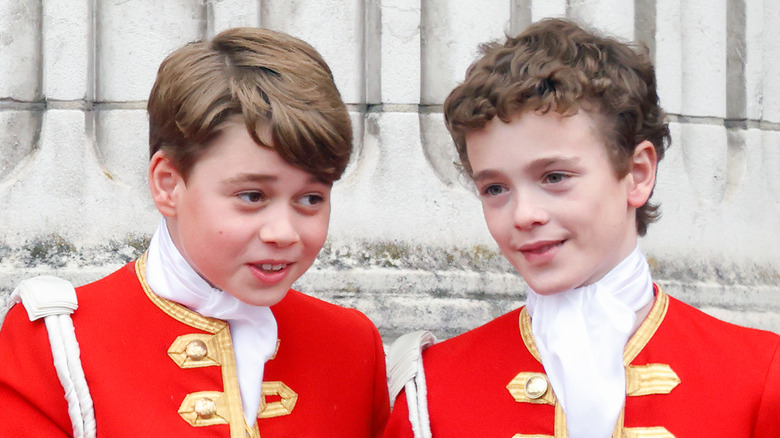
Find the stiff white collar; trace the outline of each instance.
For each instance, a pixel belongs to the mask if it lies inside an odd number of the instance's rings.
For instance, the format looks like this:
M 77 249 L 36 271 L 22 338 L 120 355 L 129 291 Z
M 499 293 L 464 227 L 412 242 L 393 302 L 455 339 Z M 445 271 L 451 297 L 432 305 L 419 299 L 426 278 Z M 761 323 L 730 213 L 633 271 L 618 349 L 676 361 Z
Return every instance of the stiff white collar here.
M 631 254 L 597 282 L 587 286 L 551 295 L 540 295 L 531 290 L 528 295 L 527 310 L 531 318 L 532 332 L 544 367 L 554 391 L 566 415 L 569 438 L 610 438 L 626 398 L 626 382 L 623 353 L 629 338 L 634 330 L 638 311 L 653 300 L 653 285 L 648 265 L 638 246 Z
M 219 289 L 214 288 L 193 269 L 173 244 L 164 219 L 150 240 L 147 259 L 146 280 L 151 289 L 160 297 L 179 303 L 204 316 L 225 320 L 229 323 L 235 355 L 239 385 L 243 408 L 247 424 L 251 426 L 256 422 L 260 403 L 261 391 L 265 363 L 274 354 L 277 342 L 277 324 L 274 316 L 269 307 L 252 306 Z

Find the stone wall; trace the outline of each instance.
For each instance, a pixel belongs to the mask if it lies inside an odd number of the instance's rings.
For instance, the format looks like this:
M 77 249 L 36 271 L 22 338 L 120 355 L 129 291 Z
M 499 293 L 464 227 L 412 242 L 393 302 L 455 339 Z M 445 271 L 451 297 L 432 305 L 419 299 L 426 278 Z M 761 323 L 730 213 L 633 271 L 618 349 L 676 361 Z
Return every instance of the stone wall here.
M 296 285 L 303 291 L 363 311 L 372 318 L 388 341 L 405 331 L 427 327 L 444 339 L 476 326 L 523 303 L 526 288 L 497 250 L 486 230 L 477 198 L 453 165 L 455 156 L 442 121 L 441 103 L 476 55 L 478 43 L 519 32 L 531 22 L 546 16 L 570 16 L 627 39 L 639 39 L 648 45 L 656 61 L 662 104 L 670 115 L 674 143 L 661 165 L 655 199 L 662 202 L 663 216 L 642 242 L 658 282 L 670 293 L 726 320 L 780 332 L 780 25 L 780 3 L 771 0 L 242 0 L 0 0 L 0 305 L 21 278 L 50 272 L 82 285 L 139 256 L 160 218 L 149 198 L 146 183 L 147 146 L 145 102 L 160 60 L 175 48 L 232 26 L 262 26 L 284 31 L 311 42 L 330 64 L 354 122 L 357 152 L 343 180 L 335 187 L 330 238 L 316 264 Z

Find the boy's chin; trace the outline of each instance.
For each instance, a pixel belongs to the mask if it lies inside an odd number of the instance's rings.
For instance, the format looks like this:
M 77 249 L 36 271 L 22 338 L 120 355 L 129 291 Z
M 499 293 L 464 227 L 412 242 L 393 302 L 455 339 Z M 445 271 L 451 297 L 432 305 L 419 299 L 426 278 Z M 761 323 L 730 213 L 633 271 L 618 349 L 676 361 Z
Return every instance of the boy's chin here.
M 577 287 L 572 285 L 568 283 L 553 283 L 537 281 L 538 282 L 530 281 L 531 282 L 526 281 L 529 288 L 538 295 L 543 296 L 549 296 L 559 294 L 568 291 Z
M 290 289 L 289 287 L 284 287 L 277 291 L 256 291 L 251 294 L 235 294 L 228 291 L 225 292 L 242 302 L 249 305 L 259 307 L 269 307 L 277 304 L 285 298 Z
M 571 289 L 562 289 L 558 288 L 550 289 L 541 288 L 537 289 L 532 287 L 531 288 L 537 295 L 544 296 L 550 296 L 562 293 Z

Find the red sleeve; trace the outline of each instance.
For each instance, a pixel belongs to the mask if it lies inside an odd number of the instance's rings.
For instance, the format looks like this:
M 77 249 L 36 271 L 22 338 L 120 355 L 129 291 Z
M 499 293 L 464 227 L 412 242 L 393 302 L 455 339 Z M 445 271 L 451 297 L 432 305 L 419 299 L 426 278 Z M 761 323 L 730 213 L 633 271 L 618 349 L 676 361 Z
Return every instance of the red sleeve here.
M 389 400 L 384 349 L 380 335 L 372 322 L 371 326 L 373 331 L 375 356 L 374 399 L 373 403 L 374 407 L 374 412 L 372 426 L 372 436 L 376 438 L 380 438 L 382 435 L 389 417 Z
M 72 426 L 67 413 L 67 403 L 64 397 L 64 391 L 55 371 L 46 328 L 42 319 L 31 323 L 22 305 L 15 305 L 6 316 L 0 331 L 0 409 L 2 415 L 0 422 L 0 437 L 72 437 Z
M 777 344 L 775 349 L 773 357 L 768 370 L 757 418 L 753 433 L 753 438 L 773 438 L 780 437 L 780 344 Z
M 397 397 L 384 434 L 384 438 L 414 438 L 414 436 L 409 419 L 408 409 L 405 395 L 405 391 L 402 390 L 398 397 Z

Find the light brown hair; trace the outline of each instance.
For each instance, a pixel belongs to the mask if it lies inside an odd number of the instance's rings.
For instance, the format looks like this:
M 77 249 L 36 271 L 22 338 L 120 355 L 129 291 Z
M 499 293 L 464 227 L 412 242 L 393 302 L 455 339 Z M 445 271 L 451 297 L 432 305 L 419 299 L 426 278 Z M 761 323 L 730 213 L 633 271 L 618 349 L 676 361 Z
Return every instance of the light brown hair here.
M 311 174 L 328 183 L 339 179 L 348 163 L 352 148 L 352 130 L 347 110 L 334 83 L 330 68 L 316 50 L 304 41 L 283 33 L 260 28 L 235 28 L 221 32 L 209 41 L 193 42 L 173 52 L 161 64 L 148 101 L 150 156 L 162 149 L 186 180 L 192 168 L 221 130 L 221 125 L 231 116 L 239 115 L 257 145 L 275 150 L 284 161 Z M 265 144 L 260 137 L 261 128 L 267 125 L 271 127 L 272 144 Z
M 562 19 L 547 19 L 533 24 L 517 37 L 507 37 L 503 43 L 488 43 L 481 47 L 482 57 L 469 67 L 465 80 L 450 93 L 444 104 L 445 120 L 456 146 L 464 170 L 471 176 L 472 171 L 467 155 L 466 134 L 483 128 L 494 116 L 508 124 L 513 115 L 526 111 L 555 112 L 569 116 L 581 109 L 594 114 L 600 123 L 600 132 L 617 177 L 621 178 L 627 174 L 635 147 L 645 139 L 653 143 L 659 162 L 670 143 L 670 136 L 665 114 L 659 105 L 654 68 L 646 48 L 626 43 L 588 31 L 570 21 Z M 644 235 L 649 224 L 659 218 L 658 206 L 647 203 L 636 211 L 638 234 Z

